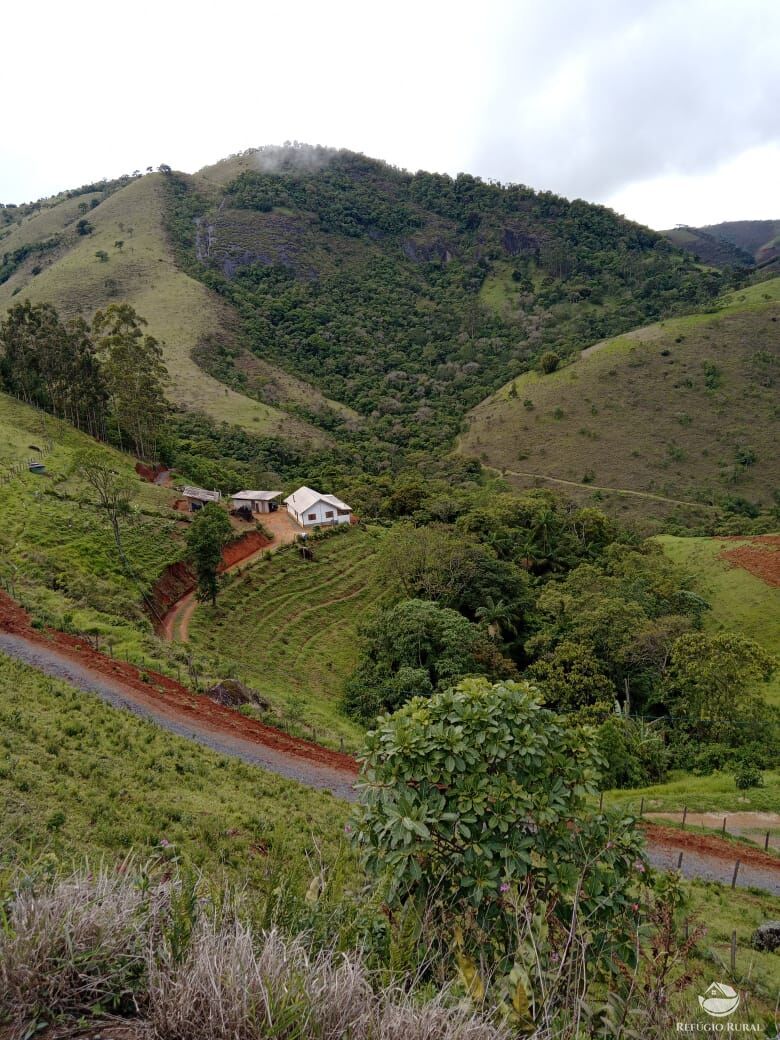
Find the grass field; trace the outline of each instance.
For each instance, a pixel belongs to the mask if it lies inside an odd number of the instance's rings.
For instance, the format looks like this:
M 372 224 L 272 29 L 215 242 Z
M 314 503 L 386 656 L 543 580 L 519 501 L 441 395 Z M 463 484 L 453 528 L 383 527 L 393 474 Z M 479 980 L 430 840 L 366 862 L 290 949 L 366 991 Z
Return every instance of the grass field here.
M 696 576 L 698 583 L 698 590 L 712 607 L 704 616 L 705 630 L 716 632 L 728 630 L 754 640 L 780 660 L 780 589 L 771 586 L 742 568 L 719 557 L 721 553 L 744 544 L 741 540 L 730 539 L 659 536 L 657 540 L 667 555 L 683 568 Z M 780 675 L 776 673 L 767 688 L 767 697 L 780 706 Z
M 43 457 L 46 473 L 34 476 L 25 468 L 3 486 L 0 496 L 0 577 L 39 620 L 81 633 L 98 633 L 112 641 L 116 653 L 136 659 L 142 654 L 158 658 L 160 649 L 140 608 L 143 595 L 167 564 L 182 557 L 181 521 L 171 509 L 174 492 L 142 481 L 134 473 L 132 459 L 77 432 L 67 425 L 0 393 L 0 473 L 34 455 L 29 446 L 44 446 L 50 437 L 52 450 Z M 123 543 L 138 580 L 127 574 L 120 563 L 109 524 L 104 516 L 90 503 L 88 493 L 73 471 L 76 450 L 97 447 L 117 470 L 136 482 L 132 513 L 122 521 Z
M 261 882 L 267 867 L 266 856 L 276 843 L 297 858 L 316 844 L 327 857 L 341 840 L 347 808 L 328 794 L 316 792 L 173 735 L 129 713 L 109 707 L 101 701 L 0 655 L 0 740 L 4 746 L 0 762 L 0 865 L 35 861 L 46 855 L 62 866 L 104 856 L 111 860 L 135 853 L 142 862 L 154 854 L 175 857 L 216 877 L 226 871 L 243 884 Z
M 357 662 L 357 632 L 360 621 L 381 599 L 384 592 L 375 579 L 374 562 L 381 532 L 350 530 L 315 545 L 315 561 L 305 563 L 294 550 L 278 552 L 238 577 L 222 592 L 216 609 L 199 605 L 190 624 L 190 643 L 211 663 L 211 672 L 229 671 L 261 693 L 288 721 L 299 724 L 301 734 L 311 736 L 315 730 L 318 741 L 336 746 L 341 738 L 349 750 L 358 745 L 361 730 L 339 712 L 342 684 Z
M 595 499 L 628 513 L 667 513 L 677 508 L 670 498 L 700 504 L 702 508 L 731 496 L 741 496 L 765 506 L 771 504 L 772 491 L 780 486 L 780 458 L 775 449 L 777 422 L 775 379 L 779 362 L 780 279 L 774 279 L 724 297 L 717 313 L 703 313 L 650 326 L 589 348 L 580 359 L 545 377 L 533 371 L 522 375 L 469 413 L 467 430 L 460 439 L 459 449 L 506 473 L 513 483 L 528 487 L 537 475 L 572 482 L 579 487 L 565 489 L 581 498 Z M 632 496 L 606 496 L 595 488 L 640 492 Z
M 737 789 L 732 774 L 718 772 L 711 775 L 698 777 L 682 772 L 669 774 L 671 778 L 664 783 L 643 788 L 616 790 L 605 793 L 604 804 L 613 807 L 621 807 L 632 812 L 638 812 L 643 800 L 645 812 L 681 812 L 686 805 L 690 812 L 720 811 L 725 812 L 771 812 L 780 813 L 780 771 L 766 771 L 764 775 L 764 786 L 742 790 Z
M 231 337 L 237 321 L 230 308 L 201 284 L 176 268 L 163 225 L 164 187 L 161 174 L 143 176 L 113 194 L 86 215 L 94 229 L 90 235 L 78 236 L 72 226 L 79 200 L 67 200 L 30 217 L 4 237 L 0 245 L 3 253 L 60 232 L 63 236 L 62 248 L 39 259 L 32 257 L 0 288 L 0 311 L 21 299 L 53 303 L 64 315 L 83 314 L 88 320 L 96 310 L 113 302 L 128 301 L 149 323 L 149 331 L 160 340 L 172 381 L 168 396 L 177 404 L 209 414 L 213 419 L 234 423 L 256 433 L 275 434 L 313 445 L 325 443 L 322 432 L 290 415 L 230 390 L 199 368 L 190 355 L 200 342 L 209 337 Z M 95 255 L 101 249 L 109 255 L 103 263 Z M 32 269 L 38 263 L 43 269 L 34 277 Z

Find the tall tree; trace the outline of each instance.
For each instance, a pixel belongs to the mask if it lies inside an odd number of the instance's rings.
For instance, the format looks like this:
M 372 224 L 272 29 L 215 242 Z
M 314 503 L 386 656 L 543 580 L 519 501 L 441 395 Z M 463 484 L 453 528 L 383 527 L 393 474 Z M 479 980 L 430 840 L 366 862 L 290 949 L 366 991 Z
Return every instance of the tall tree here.
M 232 529 L 227 513 L 216 504 L 208 503 L 197 515 L 188 532 L 187 539 L 188 553 L 196 568 L 198 599 L 204 602 L 210 600 L 215 607 L 218 589 L 218 572 L 222 557 L 222 551 L 230 538 Z
M 165 392 L 168 376 L 158 341 L 143 331 L 147 323 L 129 304 L 112 304 L 104 311 L 98 311 L 94 316 L 92 327 L 105 375 L 120 440 L 128 439 L 135 453 L 144 458 L 155 458 L 159 436 L 167 411 Z
M 103 453 L 95 449 L 88 449 L 78 453 L 75 459 L 77 472 L 83 480 L 95 493 L 99 507 L 105 511 L 110 523 L 118 553 L 123 564 L 128 570 L 132 571 L 122 543 L 120 520 L 129 514 L 133 488 L 131 480 L 116 471 L 110 464 Z
M 0 379 L 7 391 L 50 412 L 95 436 L 105 436 L 107 393 L 88 327 L 80 318 L 65 325 L 60 319 L 55 308 L 47 304 L 33 305 L 27 301 L 10 308 L 0 327 Z

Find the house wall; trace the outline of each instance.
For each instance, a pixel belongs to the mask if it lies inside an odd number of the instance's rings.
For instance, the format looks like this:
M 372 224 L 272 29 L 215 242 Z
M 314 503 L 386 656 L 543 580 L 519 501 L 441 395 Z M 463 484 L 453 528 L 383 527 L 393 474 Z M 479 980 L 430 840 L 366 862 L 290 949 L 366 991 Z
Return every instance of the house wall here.
M 316 503 L 303 514 L 299 514 L 288 504 L 288 510 L 298 523 L 304 526 L 327 525 L 339 523 L 350 523 L 350 514 L 339 515 L 335 507 L 321 501 Z M 330 512 L 333 516 L 327 516 Z

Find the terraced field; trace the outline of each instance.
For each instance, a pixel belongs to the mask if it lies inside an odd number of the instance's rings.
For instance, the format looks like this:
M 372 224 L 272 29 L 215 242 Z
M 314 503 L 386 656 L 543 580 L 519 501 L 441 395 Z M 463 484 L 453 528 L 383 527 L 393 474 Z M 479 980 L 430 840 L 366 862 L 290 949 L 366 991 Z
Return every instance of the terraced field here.
M 222 594 L 217 607 L 199 606 L 190 622 L 190 645 L 212 660 L 214 674 L 233 674 L 260 692 L 277 712 L 304 735 L 315 734 L 319 742 L 338 746 L 342 738 L 348 750 L 359 745 L 360 728 L 340 714 L 339 704 L 343 683 L 357 661 L 358 624 L 384 595 L 375 575 L 375 556 L 384 532 L 352 530 L 315 545 L 315 560 L 304 562 L 294 550 L 282 550 L 239 575 Z

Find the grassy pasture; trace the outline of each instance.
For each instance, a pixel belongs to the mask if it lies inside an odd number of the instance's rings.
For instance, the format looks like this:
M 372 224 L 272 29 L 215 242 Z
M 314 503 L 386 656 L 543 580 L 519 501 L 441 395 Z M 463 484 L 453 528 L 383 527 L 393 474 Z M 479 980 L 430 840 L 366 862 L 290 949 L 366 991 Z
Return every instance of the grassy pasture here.
M 64 866 L 106 856 L 110 861 L 135 852 L 142 861 L 156 853 L 203 870 L 214 877 L 226 872 L 242 883 L 262 882 L 268 852 L 279 843 L 288 855 L 299 858 L 316 843 L 327 858 L 342 836 L 346 808 L 329 794 L 317 792 L 215 752 L 165 731 L 129 713 L 106 706 L 100 700 L 0 655 L 0 741 L 4 747 L 0 759 L 0 868 L 11 862 L 36 861 L 46 853 Z
M 171 377 L 170 397 L 175 403 L 206 413 L 216 420 L 234 423 L 254 432 L 280 435 L 311 444 L 323 444 L 323 433 L 294 417 L 229 389 L 201 370 L 192 358 L 193 349 L 205 338 L 233 336 L 236 320 L 230 308 L 208 289 L 176 268 L 163 225 L 164 187 L 161 174 L 153 174 L 134 181 L 110 196 L 85 216 L 95 229 L 87 236 L 79 236 L 71 226 L 79 199 L 67 200 L 32 216 L 1 241 L 2 252 L 60 233 L 64 234 L 63 248 L 39 261 L 31 257 L 0 289 L 0 311 L 21 299 L 53 303 L 65 316 L 78 313 L 90 318 L 94 311 L 113 302 L 128 301 L 149 323 L 149 331 L 160 340 Z M 32 267 L 38 262 L 43 268 L 37 276 L 32 276 Z M 102 249 L 109 256 L 104 263 L 95 254 Z
M 3 486 L 0 496 L 0 576 L 13 586 L 15 594 L 39 619 L 83 633 L 93 631 L 112 640 L 116 652 L 132 657 L 157 653 L 157 644 L 137 604 L 166 564 L 182 557 L 181 522 L 170 508 L 175 495 L 169 490 L 141 481 L 134 473 L 132 459 L 81 434 L 67 425 L 0 393 L 0 469 L 33 456 L 30 445 L 44 446 L 50 437 L 53 451 L 43 457 L 47 473 L 33 476 L 26 469 Z M 98 448 L 116 469 L 136 481 L 132 512 L 122 523 L 123 543 L 138 580 L 128 575 L 120 564 L 107 519 L 85 499 L 90 498 L 73 472 L 73 453 L 87 447 Z
M 623 496 L 619 506 L 630 512 L 659 511 L 665 497 L 705 505 L 734 494 L 768 506 L 773 488 L 780 487 L 780 462 L 774 445 L 777 417 L 774 385 L 777 377 L 780 309 L 780 278 L 725 296 L 717 313 L 704 313 L 659 323 L 593 346 L 578 360 L 545 377 L 533 371 L 522 375 L 468 413 L 468 428 L 459 441 L 460 450 L 504 471 L 515 484 L 532 485 L 536 474 L 580 484 L 579 497 L 594 498 L 589 486 L 633 491 L 658 496 L 657 500 Z M 752 462 L 741 463 L 739 453 L 748 448 L 756 455 Z
M 381 601 L 383 590 L 375 579 L 374 567 L 379 535 L 370 531 L 352 530 L 314 545 L 315 562 L 304 562 L 293 549 L 279 552 L 238 576 L 222 593 L 215 609 L 203 604 L 195 611 L 190 626 L 190 642 L 211 665 L 212 673 L 232 671 L 267 698 L 275 710 L 300 727 L 301 734 L 310 735 L 314 727 L 318 741 L 335 745 L 343 738 L 348 749 L 357 746 L 361 730 L 338 711 L 343 682 L 357 662 L 357 629 L 362 618 Z
M 749 540 L 660 536 L 656 539 L 666 554 L 676 563 L 697 577 L 699 593 L 709 602 L 711 610 L 704 614 L 705 630 L 714 632 L 731 631 L 755 641 L 780 659 L 780 591 L 728 560 L 719 557 L 722 552 L 746 544 Z M 767 697 L 780 706 L 780 675 L 776 674 L 767 687 Z

